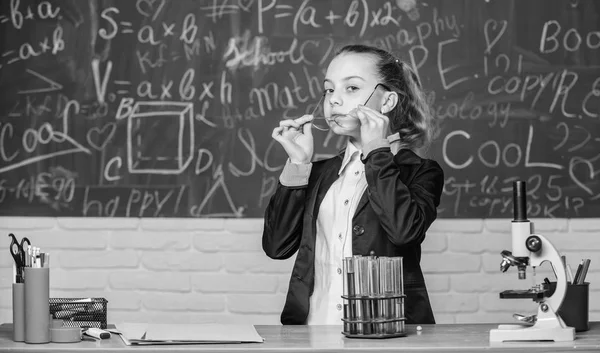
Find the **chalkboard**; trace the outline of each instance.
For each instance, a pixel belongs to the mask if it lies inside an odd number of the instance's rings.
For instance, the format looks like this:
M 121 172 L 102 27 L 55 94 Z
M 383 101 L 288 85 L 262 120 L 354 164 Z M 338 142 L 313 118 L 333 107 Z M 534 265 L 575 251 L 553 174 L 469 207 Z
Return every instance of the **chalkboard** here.
M 0 215 L 26 216 L 139 217 L 261 217 L 287 156 L 269 134 L 282 118 L 297 117 L 311 110 L 318 101 L 327 64 L 337 48 L 350 43 L 368 43 L 391 51 L 416 69 L 440 124 L 440 135 L 427 153 L 445 169 L 445 184 L 439 218 L 501 218 L 512 216 L 512 180 L 528 181 L 529 217 L 597 217 L 600 213 L 600 3 L 596 1 L 536 0 L 468 0 L 461 1 L 373 0 L 130 0 L 49 1 L 8 0 L 0 1 Z M 317 159 L 333 155 L 346 144 L 344 139 L 315 131 Z

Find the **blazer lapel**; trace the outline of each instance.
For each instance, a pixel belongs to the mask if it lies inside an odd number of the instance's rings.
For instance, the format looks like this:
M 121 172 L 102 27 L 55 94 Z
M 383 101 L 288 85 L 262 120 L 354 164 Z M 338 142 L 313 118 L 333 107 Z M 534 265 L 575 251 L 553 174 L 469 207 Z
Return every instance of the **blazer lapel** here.
M 369 192 L 368 187 L 363 193 L 355 211 L 354 216 L 355 216 L 366 206 L 369 201 L 369 197 L 368 196 Z
M 317 216 L 321 204 L 328 190 L 338 177 L 339 168 L 341 167 L 341 158 L 334 158 L 331 163 L 331 164 L 324 168 L 322 173 L 319 177 L 317 181 L 311 197 L 314 201 L 313 205 L 311 207 L 313 216 Z

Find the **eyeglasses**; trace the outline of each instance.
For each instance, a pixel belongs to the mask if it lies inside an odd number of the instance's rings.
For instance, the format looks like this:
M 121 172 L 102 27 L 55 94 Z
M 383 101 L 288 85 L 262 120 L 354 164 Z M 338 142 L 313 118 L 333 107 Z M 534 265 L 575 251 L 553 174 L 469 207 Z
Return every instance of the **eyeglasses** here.
M 312 126 L 321 131 L 329 131 L 330 127 L 327 121 L 330 120 L 341 126 L 337 121 L 336 118 L 330 119 L 323 117 L 314 117 L 316 112 L 317 112 L 321 105 L 325 96 L 327 95 L 325 91 L 321 96 L 317 104 L 313 110 L 311 114 L 314 118 L 312 122 Z M 387 91 L 391 91 L 388 86 L 382 83 L 377 83 L 369 96 L 363 105 L 366 106 L 371 98 L 374 94 L 378 87 L 380 86 L 387 90 Z

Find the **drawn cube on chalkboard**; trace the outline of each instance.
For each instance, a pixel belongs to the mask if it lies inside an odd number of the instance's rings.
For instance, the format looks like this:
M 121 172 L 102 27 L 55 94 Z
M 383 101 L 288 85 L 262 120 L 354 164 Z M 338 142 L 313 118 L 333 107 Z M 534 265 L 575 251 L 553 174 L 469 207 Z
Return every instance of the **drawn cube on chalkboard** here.
M 153 101 L 151 102 L 136 102 L 128 118 L 127 127 L 128 171 L 133 174 L 181 174 L 192 161 L 194 144 L 193 115 L 193 104 L 182 102 Z

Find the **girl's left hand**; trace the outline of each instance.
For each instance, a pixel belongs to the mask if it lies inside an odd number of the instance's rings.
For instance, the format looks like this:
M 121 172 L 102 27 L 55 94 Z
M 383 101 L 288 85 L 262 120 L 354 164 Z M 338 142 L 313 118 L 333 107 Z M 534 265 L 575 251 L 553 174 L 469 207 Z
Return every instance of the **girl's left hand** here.
M 356 109 L 355 113 L 361 123 L 361 137 L 363 146 L 374 140 L 386 139 L 389 133 L 388 129 L 389 123 L 389 118 L 386 116 L 368 107 L 360 105 Z

